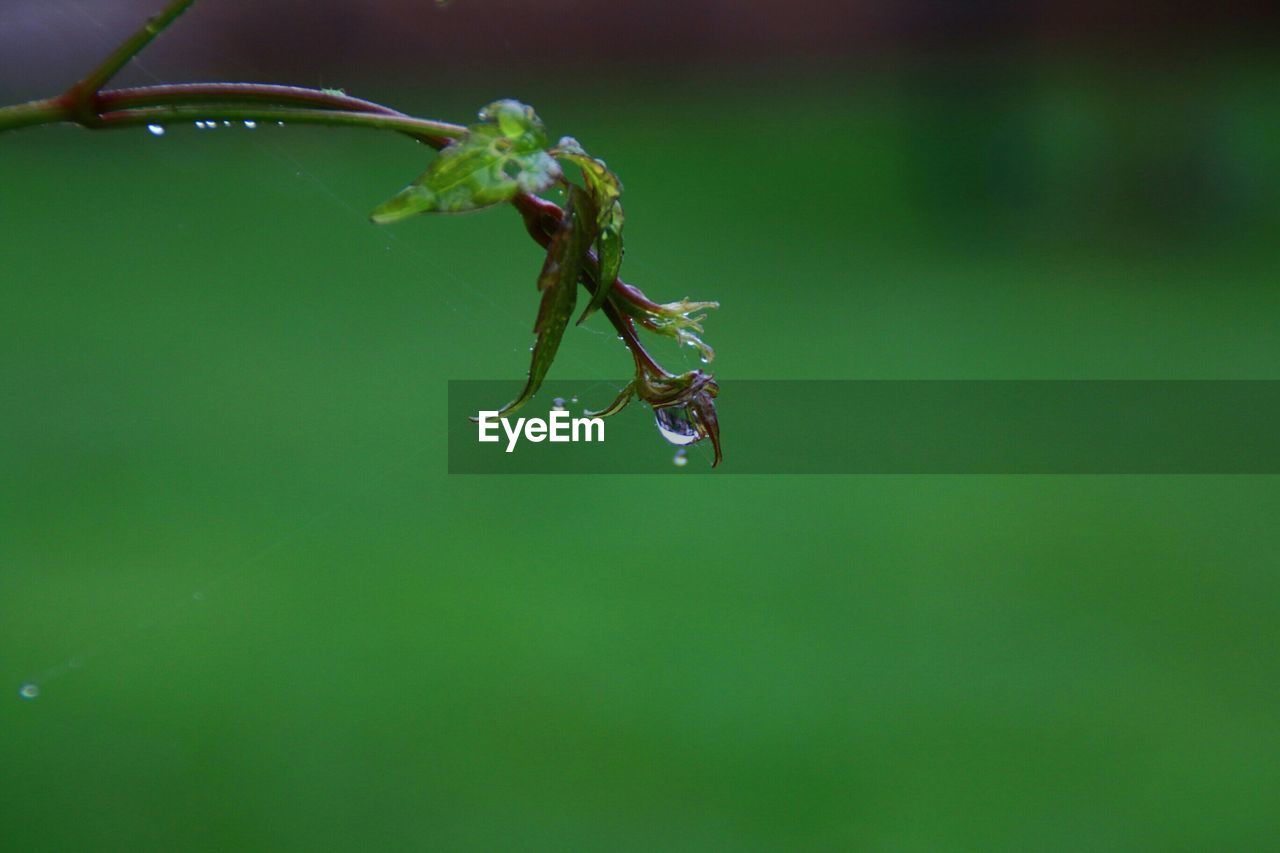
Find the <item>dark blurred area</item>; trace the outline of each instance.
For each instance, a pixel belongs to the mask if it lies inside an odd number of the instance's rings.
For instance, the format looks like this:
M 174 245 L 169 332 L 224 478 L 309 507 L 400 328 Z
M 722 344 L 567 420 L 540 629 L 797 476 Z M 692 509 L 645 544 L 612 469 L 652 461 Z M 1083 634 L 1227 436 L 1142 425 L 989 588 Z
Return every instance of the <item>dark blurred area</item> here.
M 841 145 L 890 151 L 879 189 L 917 225 L 942 227 L 963 242 L 1025 233 L 1106 243 L 1114 237 L 1184 247 L 1231 234 L 1256 236 L 1272 226 L 1280 201 L 1273 112 L 1267 110 L 1277 79 L 1277 6 L 1263 3 L 950 2 L 762 2 L 649 0 L 612 4 L 575 0 L 459 0 L 442 9 L 428 0 L 387 0 L 375 3 L 205 0 L 121 77 L 122 83 L 233 78 L 338 87 L 443 117 L 460 118 L 497 92 L 525 98 L 551 116 L 560 101 L 598 102 L 605 111 L 646 103 L 653 125 L 672 120 L 672 105 L 731 112 L 759 97 L 748 113 L 794 105 L 862 121 L 862 138 L 829 142 L 825 149 L 837 163 Z M 87 58 L 98 55 L 156 7 L 156 0 L 9 0 L 0 11 L 0 95 L 9 101 L 44 95 L 82 72 Z M 850 204 L 881 208 L 873 187 L 837 167 L 829 170 L 829 186 L 847 180 Z M 770 139 L 760 161 L 769 168 L 787 168 L 786 140 Z
M 365 75 L 412 72 L 425 77 L 441 69 L 547 70 L 590 68 L 603 76 L 643 68 L 675 73 L 695 68 L 760 71 L 792 63 L 877 64 L 937 52 L 986 50 L 1104 54 L 1126 63 L 1172 50 L 1192 57 L 1223 46 L 1271 46 L 1280 11 L 1272 4 L 1233 0 L 1217 3 L 1040 0 L 1036 2 L 890 2 L 886 0 L 795 0 L 785 3 L 733 0 L 649 0 L 604 4 L 588 0 L 458 0 L 442 10 L 429 0 L 381 0 L 375 3 L 291 0 L 267 3 L 215 0 L 194 11 L 200 25 L 182 26 L 166 38 L 167 50 L 186 58 L 193 73 L 224 66 L 229 57 L 276 76 L 308 72 L 307 58 L 325 56 L 331 74 L 335 67 Z M 103 44 L 104 32 L 82 26 L 77 11 L 103 28 L 125 28 L 157 9 L 157 0 L 68 0 L 7 0 L 0 16 L 7 48 L 0 63 L 7 84 L 30 79 L 59 62 L 74 62 Z M 40 55 L 40 68 L 25 60 Z

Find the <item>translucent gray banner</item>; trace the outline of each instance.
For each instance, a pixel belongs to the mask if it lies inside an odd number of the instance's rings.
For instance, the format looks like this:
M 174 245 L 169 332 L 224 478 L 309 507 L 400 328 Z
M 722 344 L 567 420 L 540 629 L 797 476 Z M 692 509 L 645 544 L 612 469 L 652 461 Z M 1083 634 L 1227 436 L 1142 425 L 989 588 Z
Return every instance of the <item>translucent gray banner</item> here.
M 604 423 L 604 441 L 534 441 L 522 431 L 514 443 L 499 423 L 488 430 L 500 440 L 481 443 L 473 418 L 482 410 L 495 410 L 516 394 L 518 383 L 495 381 L 449 381 L 449 472 L 456 474 L 841 474 L 1280 474 L 1280 381 L 1021 381 L 779 381 L 725 380 L 717 399 L 725 461 L 712 470 L 710 448 L 698 443 L 682 450 L 666 443 L 655 426 L 651 409 L 637 402 Z M 549 381 L 537 398 L 511 418 L 549 420 L 555 398 L 564 400 L 564 421 L 609 404 L 621 385 L 596 381 Z

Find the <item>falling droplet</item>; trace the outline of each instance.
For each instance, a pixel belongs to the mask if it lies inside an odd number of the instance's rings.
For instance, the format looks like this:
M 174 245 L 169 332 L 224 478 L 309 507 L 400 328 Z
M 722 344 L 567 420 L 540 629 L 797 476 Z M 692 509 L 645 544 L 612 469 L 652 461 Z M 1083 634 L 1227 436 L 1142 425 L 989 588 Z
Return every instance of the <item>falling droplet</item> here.
M 32 683 L 26 683 L 21 686 L 19 690 L 19 696 L 25 700 L 33 700 L 39 697 L 40 693 L 39 685 Z
M 565 402 L 564 398 L 557 397 L 553 399 L 552 406 L 552 410 L 565 410 Z
M 673 445 L 682 446 L 691 444 L 701 439 L 697 428 L 690 418 L 688 407 L 681 405 L 677 405 L 655 409 L 654 413 L 656 425 L 664 438 Z
M 246 129 L 256 129 L 257 125 L 255 121 L 250 120 L 246 120 L 242 123 Z
M 677 467 L 685 467 L 688 463 L 688 458 L 686 454 L 686 450 L 683 448 L 679 448 L 674 454 L 672 462 Z
M 146 127 L 150 133 L 155 136 L 163 136 L 165 133 L 165 129 L 163 126 L 156 124 L 150 124 Z

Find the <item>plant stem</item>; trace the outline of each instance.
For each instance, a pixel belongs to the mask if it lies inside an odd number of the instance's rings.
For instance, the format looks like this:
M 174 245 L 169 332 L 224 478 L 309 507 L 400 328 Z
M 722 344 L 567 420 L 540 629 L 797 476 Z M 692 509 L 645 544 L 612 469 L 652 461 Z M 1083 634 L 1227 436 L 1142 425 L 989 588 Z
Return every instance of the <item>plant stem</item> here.
M 406 114 L 386 106 L 331 90 L 318 90 L 295 86 L 253 83 L 196 83 L 192 84 L 169 84 L 108 90 L 100 92 L 97 100 L 99 108 L 103 111 L 148 106 L 167 106 L 185 103 L 219 102 L 227 104 L 264 102 L 276 105 L 323 108 L 401 116 Z
M 208 106 L 147 107 L 100 113 L 93 124 L 104 129 L 151 124 L 163 125 L 179 122 L 211 120 L 279 122 L 400 131 L 411 135 L 450 139 L 466 136 L 466 128 L 452 124 L 403 116 L 376 113 L 318 109 L 276 109 L 212 104 Z
M 189 8 L 196 0 L 173 0 L 164 10 L 150 19 L 122 43 L 85 77 L 70 88 L 64 96 L 71 111 L 83 121 L 92 117 L 94 97 L 104 85 L 112 79 L 116 73 Z
M 49 124 L 70 120 L 70 113 L 60 98 L 51 98 L 0 108 L 0 132 L 38 125 Z
M 60 96 L 0 108 L 0 132 L 69 121 L 94 130 L 193 121 L 260 121 L 390 130 L 403 133 L 437 149 L 468 134 L 467 128 L 455 124 L 415 118 L 388 107 L 337 92 L 282 85 L 242 83 L 174 84 L 101 91 L 118 71 L 194 4 L 195 0 L 172 0 L 164 10 L 148 20 L 93 70 Z M 603 286 L 612 289 L 603 311 L 631 351 L 639 369 L 658 375 L 670 375 L 650 356 L 637 337 L 634 320 L 620 309 L 623 302 L 648 312 L 660 308 L 637 288 L 617 279 L 612 282 L 598 282 L 599 264 L 594 252 L 588 253 L 585 283 L 593 290 Z M 558 205 L 530 193 L 521 193 L 512 200 L 532 238 L 545 247 L 564 213 Z

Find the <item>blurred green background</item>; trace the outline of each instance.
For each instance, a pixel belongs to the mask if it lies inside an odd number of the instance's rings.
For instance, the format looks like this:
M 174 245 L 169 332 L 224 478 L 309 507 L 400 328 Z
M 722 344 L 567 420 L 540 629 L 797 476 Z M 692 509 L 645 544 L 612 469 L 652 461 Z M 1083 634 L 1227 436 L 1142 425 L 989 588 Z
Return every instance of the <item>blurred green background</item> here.
M 1274 846 L 1280 759 L 1280 484 L 1270 477 L 679 477 L 447 477 L 441 420 L 448 378 L 521 378 L 527 366 L 539 255 L 511 210 L 373 228 L 366 212 L 422 169 L 422 152 L 406 140 L 361 132 L 264 127 L 101 134 L 53 127 L 0 138 L 0 682 L 0 836 L 6 849 L 1255 850 Z M 628 275 L 655 297 L 721 299 L 707 327 L 720 376 L 741 378 L 1279 378 L 1280 74 L 1266 53 L 1225 47 L 1201 61 L 1026 55 L 1010 47 L 857 68 L 718 69 L 665 77 L 626 67 L 582 84 L 563 69 L 461 81 L 443 94 L 390 75 L 352 92 L 451 120 L 505 94 L 535 103 L 554 134 L 571 133 L 607 158 L 627 183 Z M 569 333 L 552 376 L 624 381 L 629 358 L 600 322 Z M 155 77 L 187 79 L 180 56 L 146 68 Z M 670 364 L 697 366 L 692 355 L 661 349 Z M 221 76 L 252 77 L 230 61 Z

